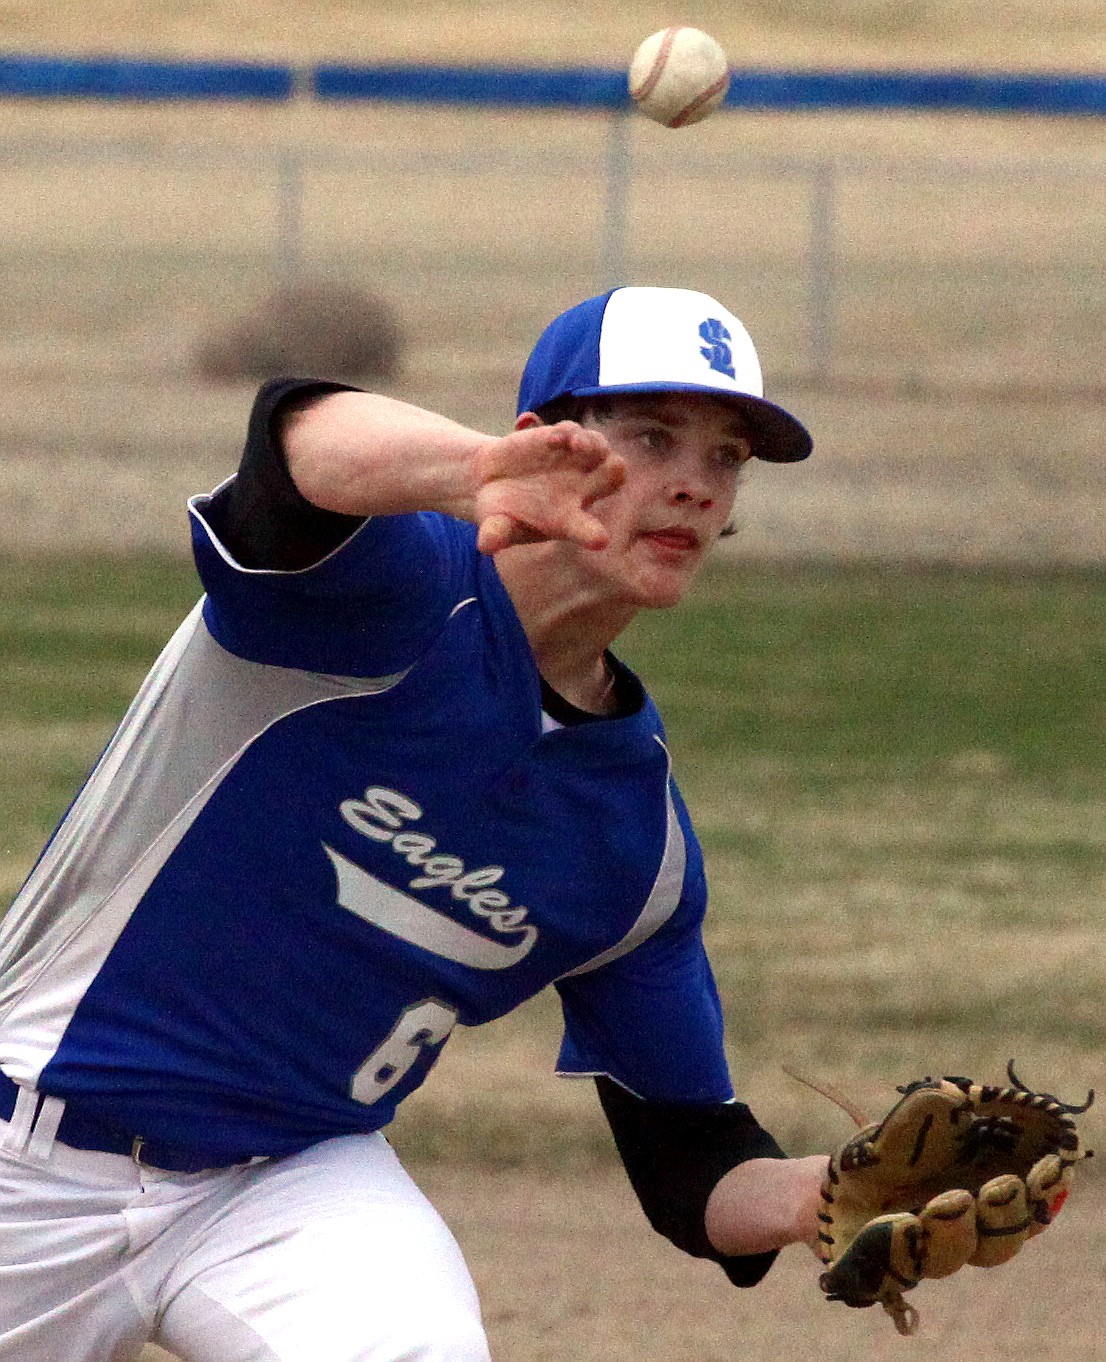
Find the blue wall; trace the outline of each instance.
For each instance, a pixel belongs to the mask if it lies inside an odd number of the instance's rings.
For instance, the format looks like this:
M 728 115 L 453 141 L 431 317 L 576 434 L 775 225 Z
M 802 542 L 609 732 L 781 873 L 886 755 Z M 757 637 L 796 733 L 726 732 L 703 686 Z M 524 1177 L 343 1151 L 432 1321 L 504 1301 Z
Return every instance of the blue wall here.
M 214 100 L 284 101 L 303 93 L 325 101 L 391 100 L 404 102 L 617 111 L 630 108 L 625 71 L 615 69 L 323 64 L 303 71 L 288 65 L 274 64 L 0 55 L 0 97 L 97 99 L 141 101 Z M 1106 114 L 1106 76 L 938 71 L 798 71 L 735 69 L 725 104 L 730 109 L 790 111 L 932 111 L 1101 117 Z
M 119 58 L 47 58 L 34 56 L 0 55 L 0 96 L 55 99 L 70 98 L 147 101 L 152 100 L 246 100 L 281 101 L 292 97 L 295 86 L 294 72 L 287 66 L 243 63 L 156 61 Z

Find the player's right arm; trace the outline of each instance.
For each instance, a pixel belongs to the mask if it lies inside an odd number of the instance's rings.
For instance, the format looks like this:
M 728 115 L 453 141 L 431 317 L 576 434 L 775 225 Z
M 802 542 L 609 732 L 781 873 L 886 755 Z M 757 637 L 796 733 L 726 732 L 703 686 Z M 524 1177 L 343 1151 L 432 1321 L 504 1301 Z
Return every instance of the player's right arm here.
M 546 427 L 530 418 L 508 437 L 489 436 L 406 403 L 315 380 L 278 379 L 263 385 L 254 402 L 239 470 L 210 496 L 195 498 L 191 506 L 197 566 L 207 594 L 204 617 L 217 643 L 247 660 L 346 675 L 385 675 L 402 670 L 421 654 L 459 601 L 475 592 L 471 521 L 485 552 L 553 536 L 598 545 L 604 532 L 588 508 L 622 481 L 623 467 L 602 436 L 571 423 Z
M 490 554 L 514 544 L 561 538 L 598 550 L 608 541 L 605 529 L 588 510 L 595 500 L 612 492 L 622 481 L 623 466 L 601 433 L 567 421 L 551 426 L 532 423 L 501 437 L 487 435 L 440 415 L 386 396 L 348 390 L 331 392 L 307 403 L 292 404 L 280 423 L 280 434 L 289 473 L 299 492 L 315 507 L 344 516 L 361 517 L 438 511 L 479 525 L 478 547 Z

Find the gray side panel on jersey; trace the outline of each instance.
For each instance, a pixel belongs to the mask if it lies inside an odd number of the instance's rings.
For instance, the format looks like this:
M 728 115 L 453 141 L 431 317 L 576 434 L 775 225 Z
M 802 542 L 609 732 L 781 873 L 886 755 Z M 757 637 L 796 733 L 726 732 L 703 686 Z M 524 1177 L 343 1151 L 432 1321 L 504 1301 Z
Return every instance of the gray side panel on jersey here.
M 273 723 L 296 711 L 324 701 L 384 692 L 407 673 L 370 679 L 335 677 L 244 661 L 223 649 L 210 635 L 202 618 L 202 600 L 180 627 L 155 664 L 85 786 L 5 918 L 0 933 L 0 1065 L 14 1079 L 31 1084 L 52 1055 L 77 1004 L 147 890 L 242 752 Z
M 615 945 L 562 977 L 569 978 L 590 972 L 630 952 L 658 930 L 675 912 L 682 898 L 686 861 L 686 844 L 671 792 L 670 764 L 666 786 L 667 823 L 665 847 L 658 873 L 642 911 L 628 933 Z

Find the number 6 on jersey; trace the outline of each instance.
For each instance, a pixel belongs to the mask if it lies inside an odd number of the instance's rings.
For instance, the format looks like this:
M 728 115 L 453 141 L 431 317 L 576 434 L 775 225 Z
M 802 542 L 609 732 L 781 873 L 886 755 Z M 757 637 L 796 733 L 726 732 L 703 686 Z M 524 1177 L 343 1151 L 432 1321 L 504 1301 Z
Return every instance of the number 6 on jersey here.
M 432 998 L 413 1005 L 403 1012 L 388 1036 L 359 1068 L 352 1079 L 350 1094 L 356 1101 L 369 1105 L 377 1101 L 405 1076 L 425 1047 L 445 1042 L 457 1020 L 457 1012 Z

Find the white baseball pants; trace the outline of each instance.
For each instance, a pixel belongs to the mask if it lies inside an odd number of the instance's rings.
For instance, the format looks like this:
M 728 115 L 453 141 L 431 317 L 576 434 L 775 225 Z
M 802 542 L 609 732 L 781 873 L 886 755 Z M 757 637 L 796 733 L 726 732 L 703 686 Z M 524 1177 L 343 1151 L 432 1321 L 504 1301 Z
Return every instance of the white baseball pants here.
M 48 1128 L 21 1130 L 18 1108 L 10 1123 L 0 1121 L 0 1362 L 133 1362 L 147 1341 L 157 1342 L 188 1362 L 489 1362 L 474 1286 L 454 1238 L 380 1135 L 338 1137 L 292 1157 L 190 1175 L 149 1170 L 125 1156 L 76 1150 L 51 1140 Z

